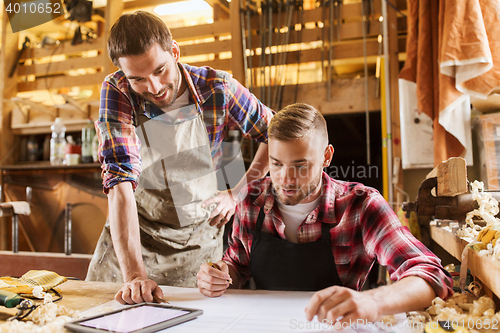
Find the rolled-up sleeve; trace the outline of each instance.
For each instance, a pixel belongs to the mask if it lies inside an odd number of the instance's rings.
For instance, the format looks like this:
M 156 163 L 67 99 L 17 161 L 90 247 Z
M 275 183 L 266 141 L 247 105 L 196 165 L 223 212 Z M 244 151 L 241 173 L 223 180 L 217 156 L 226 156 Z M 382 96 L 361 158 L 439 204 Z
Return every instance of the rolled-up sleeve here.
M 381 265 L 386 266 L 392 280 L 399 280 L 405 277 L 412 276 L 417 276 L 428 282 L 438 296 L 445 299 L 453 294 L 453 284 L 451 276 L 442 266 L 440 259 L 415 238 L 408 229 L 402 226 L 399 220 L 394 212 L 381 195 L 372 193 L 365 202 L 364 219 L 366 219 L 365 227 L 363 238 L 366 250 L 372 255 L 376 256 L 378 261 Z
M 275 112 L 266 106 L 247 89 L 241 85 L 238 81 L 233 78 L 231 78 L 228 83 L 226 98 L 228 99 L 227 103 L 229 111 L 229 127 L 234 128 L 238 127 L 241 131 L 244 137 L 255 140 L 255 141 L 267 143 L 267 128 Z
M 96 130 L 99 140 L 99 148 L 98 153 L 102 168 L 103 189 L 104 193 L 108 193 L 110 188 L 119 183 L 130 181 L 135 191 L 141 171 L 141 161 L 139 153 L 140 147 L 140 141 L 136 134 L 133 122 L 133 116 L 134 112 L 129 100 L 125 94 L 120 91 L 117 87 L 106 80 L 103 83 L 101 91 L 101 100 L 99 114 L 99 118 L 95 123 Z

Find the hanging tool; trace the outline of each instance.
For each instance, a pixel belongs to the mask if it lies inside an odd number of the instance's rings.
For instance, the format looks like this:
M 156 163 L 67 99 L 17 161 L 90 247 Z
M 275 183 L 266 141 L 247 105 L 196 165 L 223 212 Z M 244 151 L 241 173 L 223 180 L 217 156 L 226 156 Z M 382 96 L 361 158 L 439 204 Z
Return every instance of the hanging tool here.
M 366 130 L 366 147 L 367 161 L 367 165 L 371 165 L 371 159 L 370 144 L 371 146 L 370 137 L 370 124 L 368 92 L 368 74 L 367 51 L 367 27 L 366 25 L 367 21 L 367 17 L 364 4 L 366 2 L 362 2 L 362 24 L 363 42 L 364 64 L 364 79 L 365 101 L 365 108 Z
M 25 41 L 23 42 L 22 47 L 15 62 L 14 63 L 10 73 L 9 74 L 9 78 L 13 77 L 14 74 L 18 64 L 25 50 L 29 47 L 30 41 L 31 40 L 27 37 L 25 37 Z
M 0 290 L 0 305 L 8 308 L 12 308 L 17 307 L 18 311 L 16 315 L 8 319 L 10 321 L 17 319 L 22 319 L 28 316 L 33 310 L 38 307 L 32 301 L 22 298 L 17 294 L 4 290 Z

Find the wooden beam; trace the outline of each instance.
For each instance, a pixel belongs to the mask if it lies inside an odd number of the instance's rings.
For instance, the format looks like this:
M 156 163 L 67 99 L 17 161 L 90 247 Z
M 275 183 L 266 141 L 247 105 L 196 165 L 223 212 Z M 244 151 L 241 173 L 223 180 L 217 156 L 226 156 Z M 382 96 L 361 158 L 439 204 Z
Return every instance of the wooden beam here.
M 108 57 L 104 54 L 101 54 L 96 57 L 86 58 L 73 58 L 62 61 L 48 63 L 38 64 L 34 64 L 26 66 L 20 66 L 18 72 L 18 76 L 26 76 L 28 75 L 43 76 L 51 74 L 56 74 L 63 73 L 67 71 L 72 70 L 83 68 L 89 68 L 102 67 L 105 61 L 109 61 Z
M 206 24 L 202 25 L 179 28 L 174 28 L 170 29 L 173 39 L 177 41 L 191 40 L 195 37 L 200 39 L 209 37 L 231 35 L 232 31 L 232 27 L 235 23 L 230 20 L 221 20 L 223 21 L 215 22 L 212 24 Z
M 309 104 L 313 106 L 324 115 L 332 114 L 365 112 L 364 95 L 364 77 L 357 79 L 337 79 L 333 80 L 331 90 L 331 101 L 326 101 L 326 87 L 324 82 L 306 84 L 302 84 L 298 86 L 297 100 L 295 100 L 295 85 L 288 85 L 284 86 L 282 106 L 288 105 L 297 102 Z M 376 81 L 376 77 L 369 77 L 369 111 L 380 111 L 381 107 L 379 98 L 375 98 Z
M 195 44 L 185 45 L 180 46 L 181 52 L 181 56 L 189 56 L 205 54 L 213 52 L 213 53 L 228 52 L 232 51 L 232 40 L 216 40 L 212 42 Z
M 106 75 L 112 73 L 118 69 L 111 61 L 108 56 L 106 46 L 110 29 L 123 12 L 124 4 L 122 0 L 115 0 L 111 1 L 107 1 L 105 16 L 104 37 L 102 42 L 103 44 L 103 48 L 105 51 L 101 54 L 105 54 L 107 59 L 103 60 L 104 68 L 104 74 Z
M 12 79 L 8 77 L 19 53 L 19 34 L 12 32 L 7 14 L 4 8 L 2 12 L 2 31 L 1 42 L 2 48 L 0 54 L 0 94 L 2 100 L 9 99 L 17 95 L 17 75 L 15 71 Z M 4 102 L 0 102 L 0 133 L 1 137 L 0 144 L 0 164 L 11 164 L 14 160 L 17 150 L 14 145 L 14 136 L 10 127 L 10 120 L 11 106 Z M 0 218 L 0 250 L 8 248 L 10 231 L 10 218 Z
M 20 92 L 38 90 L 54 89 L 58 89 L 68 87 L 102 84 L 105 75 L 102 71 L 97 73 L 84 75 L 74 76 L 61 75 L 56 77 L 51 77 L 40 79 L 30 82 L 21 82 L 17 84 L 18 90 Z
M 389 185 L 394 187 L 394 194 L 395 204 L 393 207 L 397 213 L 405 197 L 401 191 L 404 191 L 403 173 L 401 163 L 401 134 L 400 127 L 399 104 L 399 90 L 398 86 L 399 64 L 399 55 L 401 47 L 399 46 L 398 31 L 398 23 L 397 12 L 388 5 L 387 14 L 388 36 L 389 56 L 388 62 L 389 70 L 389 79 L 388 77 L 391 99 L 390 103 L 391 107 L 391 118 L 392 124 L 391 128 L 392 136 L 392 153 L 393 169 L 400 170 L 397 176 L 397 183 Z
M 243 57 L 244 57 L 243 50 L 242 37 L 241 30 L 240 7 L 240 1 L 244 0 L 232 0 L 230 3 L 230 10 L 231 32 L 232 49 L 231 62 L 232 73 L 233 77 L 237 80 L 242 84 L 245 85 L 245 71 Z
M 341 59 L 356 58 L 363 57 L 363 51 L 362 40 L 356 41 L 345 42 L 334 47 L 335 60 Z M 302 63 L 313 61 L 321 61 L 321 53 L 319 47 L 314 49 L 302 50 L 300 57 Z M 367 41 L 367 56 L 374 56 L 378 55 L 379 46 L 376 40 L 372 39 Z M 287 64 L 297 63 L 299 51 L 290 51 L 287 56 Z M 406 42 L 405 37 L 400 38 L 396 38 L 396 44 L 398 45 L 399 51 L 403 52 L 405 48 Z M 260 62 L 259 55 L 252 56 L 252 61 L 254 68 L 260 66 Z M 396 61 L 398 60 L 396 56 Z
M 100 37 L 93 40 L 89 43 L 85 43 L 76 45 L 72 45 L 69 41 L 64 42 L 58 45 L 54 45 L 47 49 L 43 48 L 30 48 L 26 50 L 20 60 L 20 61 L 24 61 L 28 59 L 36 59 L 58 55 L 64 54 L 68 54 L 81 53 L 87 51 L 98 50 L 102 50 L 105 44 L 105 38 Z

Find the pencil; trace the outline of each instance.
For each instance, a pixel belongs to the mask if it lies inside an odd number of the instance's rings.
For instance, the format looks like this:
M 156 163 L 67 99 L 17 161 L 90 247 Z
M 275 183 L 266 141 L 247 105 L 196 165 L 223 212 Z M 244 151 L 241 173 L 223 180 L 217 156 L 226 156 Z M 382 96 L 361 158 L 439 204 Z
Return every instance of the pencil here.
M 217 264 L 213 263 L 210 261 L 208 261 L 208 265 L 209 265 L 214 268 L 220 271 L 221 269 Z M 230 284 L 232 284 L 232 281 L 229 279 L 225 280 Z

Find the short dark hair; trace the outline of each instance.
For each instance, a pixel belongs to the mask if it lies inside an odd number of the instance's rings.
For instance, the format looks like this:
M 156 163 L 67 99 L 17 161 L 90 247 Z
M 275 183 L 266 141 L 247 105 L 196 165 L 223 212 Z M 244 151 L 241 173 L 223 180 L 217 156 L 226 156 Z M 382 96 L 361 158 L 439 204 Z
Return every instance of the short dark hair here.
M 271 139 L 276 139 L 282 141 L 290 141 L 302 138 L 309 135 L 314 135 L 314 137 L 321 139 L 322 144 L 326 147 L 328 144 L 328 135 L 326 122 L 322 114 L 310 105 L 302 103 L 296 103 L 288 106 L 277 112 L 271 120 L 268 130 L 268 137 Z
M 131 13 L 122 15 L 114 24 L 111 28 L 107 45 L 109 57 L 115 66 L 119 66 L 118 58 L 133 55 L 140 55 L 145 53 L 157 42 L 164 51 L 172 52 L 172 37 L 169 29 L 165 23 L 157 15 L 143 11 L 138 11 Z

